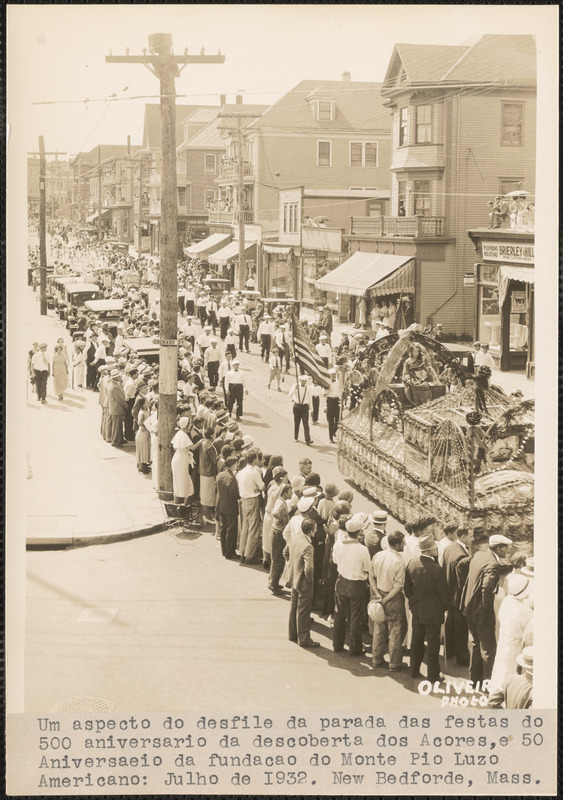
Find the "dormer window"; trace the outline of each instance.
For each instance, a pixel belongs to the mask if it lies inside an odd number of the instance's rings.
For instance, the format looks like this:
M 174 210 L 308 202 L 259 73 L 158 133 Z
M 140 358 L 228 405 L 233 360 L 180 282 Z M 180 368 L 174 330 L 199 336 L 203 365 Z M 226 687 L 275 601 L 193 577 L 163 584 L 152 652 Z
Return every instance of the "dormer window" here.
M 319 100 L 317 104 L 317 117 L 318 121 L 333 121 L 333 109 L 334 105 L 333 101 L 329 100 Z

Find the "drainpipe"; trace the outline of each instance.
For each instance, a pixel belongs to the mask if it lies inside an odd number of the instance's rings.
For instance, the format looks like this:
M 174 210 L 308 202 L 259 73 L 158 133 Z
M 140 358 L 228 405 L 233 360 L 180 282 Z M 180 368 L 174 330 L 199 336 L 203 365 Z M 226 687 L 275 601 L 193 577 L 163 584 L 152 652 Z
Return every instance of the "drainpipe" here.
M 456 151 L 456 192 L 455 201 L 456 205 L 455 218 L 455 224 L 456 236 L 454 258 L 454 291 L 428 316 L 428 323 L 432 322 L 433 318 L 439 310 L 445 306 L 457 293 L 458 289 L 458 277 L 457 273 L 458 257 L 458 231 L 459 209 L 460 166 L 460 99 L 458 95 L 456 99 L 457 112 Z

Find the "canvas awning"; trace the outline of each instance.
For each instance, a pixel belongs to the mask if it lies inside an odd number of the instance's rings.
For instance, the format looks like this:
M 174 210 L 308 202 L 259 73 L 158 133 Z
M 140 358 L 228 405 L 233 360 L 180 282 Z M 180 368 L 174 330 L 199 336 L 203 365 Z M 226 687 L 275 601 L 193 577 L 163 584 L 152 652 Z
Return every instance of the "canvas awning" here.
M 278 254 L 289 255 L 292 247 L 274 243 L 263 244 L 263 251 L 270 254 Z
M 503 306 L 507 296 L 509 283 L 512 280 L 530 284 L 534 284 L 535 280 L 534 268 L 518 267 L 503 265 L 499 269 L 498 277 L 499 285 L 499 306 Z
M 92 222 L 98 219 L 98 212 L 96 212 L 86 218 L 86 222 Z M 103 209 L 101 212 L 101 216 L 102 218 L 111 213 L 111 209 Z
M 222 266 L 226 264 L 230 261 L 238 258 L 239 252 L 239 241 L 236 240 L 231 242 L 220 250 L 209 256 L 208 261 L 211 264 Z M 251 252 L 255 252 L 255 243 L 251 243 L 245 246 L 245 256 L 249 255 Z
M 396 256 L 388 254 L 357 252 L 335 269 L 315 281 L 316 288 L 325 291 L 361 296 L 370 290 L 377 295 L 403 292 L 408 293 L 414 293 L 414 262 L 412 256 Z
M 215 233 L 197 243 L 184 248 L 184 253 L 191 256 L 201 255 L 207 253 L 213 253 L 225 246 L 231 237 L 231 234 L 219 233 Z

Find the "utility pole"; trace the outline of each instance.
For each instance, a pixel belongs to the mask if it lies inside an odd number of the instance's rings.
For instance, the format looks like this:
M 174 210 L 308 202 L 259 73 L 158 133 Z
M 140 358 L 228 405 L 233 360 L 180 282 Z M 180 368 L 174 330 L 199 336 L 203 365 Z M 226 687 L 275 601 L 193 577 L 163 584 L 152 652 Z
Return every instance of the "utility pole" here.
M 46 297 L 46 279 L 47 265 L 46 242 L 46 155 L 52 155 L 67 154 L 63 151 L 54 151 L 46 153 L 44 147 L 44 136 L 39 136 L 39 152 L 29 152 L 28 155 L 33 156 L 39 155 L 40 159 L 39 176 L 39 223 L 40 279 L 40 315 L 47 315 Z
M 97 238 L 100 242 L 102 238 L 101 225 L 102 201 L 101 193 L 102 195 L 102 179 L 101 156 L 101 149 L 98 145 L 98 207 L 97 230 Z
M 203 49 L 200 56 L 189 56 L 186 48 L 181 56 L 172 55 L 172 34 L 151 34 L 149 38 L 149 52 L 139 56 L 106 56 L 106 63 L 141 63 L 160 79 L 162 168 L 161 201 L 160 311 L 159 405 L 158 412 L 158 457 L 159 491 L 172 493 L 171 448 L 170 444 L 176 428 L 177 412 L 177 345 L 178 323 L 177 278 L 177 197 L 176 176 L 175 79 L 179 74 L 178 66 L 190 63 L 223 63 L 226 58 L 219 53 L 215 56 L 204 56 Z
M 237 170 L 238 174 L 237 195 L 237 204 L 239 239 L 239 263 L 238 272 L 235 276 L 235 284 L 234 288 L 243 290 L 245 282 L 243 278 L 243 274 L 246 268 L 245 263 L 245 215 L 243 210 L 244 178 L 243 135 L 242 119 L 253 119 L 257 116 L 253 114 L 222 113 L 218 116 L 222 118 L 229 118 L 237 120 L 237 127 L 228 131 L 232 136 L 236 136 L 237 146 Z

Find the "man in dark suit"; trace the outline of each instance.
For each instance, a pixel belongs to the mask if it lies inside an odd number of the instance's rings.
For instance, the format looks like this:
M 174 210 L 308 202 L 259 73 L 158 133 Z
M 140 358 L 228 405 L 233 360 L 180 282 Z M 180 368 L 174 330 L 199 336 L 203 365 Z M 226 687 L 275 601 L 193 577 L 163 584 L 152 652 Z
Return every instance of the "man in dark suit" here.
M 216 512 L 219 523 L 221 550 L 223 556 L 227 559 L 232 560 L 236 559 L 236 551 L 238 528 L 239 501 L 240 495 L 235 473 L 237 458 L 230 455 L 225 462 L 225 469 L 217 474 L 216 481 L 217 493 Z
M 310 538 L 316 526 L 314 520 L 305 518 L 301 524 L 301 530 L 293 536 L 284 550 L 284 556 L 287 562 L 287 583 L 291 588 L 291 601 L 289 617 L 289 637 L 290 641 L 298 642 L 301 647 L 310 648 L 319 647 L 320 643 L 313 640 L 310 635 L 310 616 L 312 607 L 314 588 L 314 557 L 313 546 Z
M 87 388 L 93 388 L 95 382 L 96 374 L 95 354 L 98 346 L 98 337 L 97 333 L 92 333 L 86 352 L 86 365 L 87 369 L 86 374 L 86 384 Z
M 412 613 L 412 631 L 410 657 L 410 669 L 412 678 L 421 678 L 420 667 L 424 656 L 425 640 L 427 645 L 427 676 L 429 681 L 434 682 L 442 680 L 439 661 L 440 632 L 448 602 L 447 586 L 444 574 L 437 561 L 437 543 L 431 533 L 418 538 L 420 556 L 411 559 L 407 564 L 404 588 L 404 593 L 409 601 L 409 606 Z
M 468 622 L 470 637 L 470 679 L 475 682 L 490 678 L 496 654 L 496 646 L 494 600 L 501 576 L 506 574 L 512 570 L 512 564 L 503 561 L 512 542 L 511 540 L 500 534 L 489 536 L 489 549 L 475 553 L 470 562 L 467 580 L 463 592 L 461 607 Z
M 449 600 L 445 628 L 445 649 L 447 658 L 455 657 L 457 665 L 464 666 L 469 666 L 468 633 L 468 627 L 467 622 L 459 606 L 462 591 L 466 581 L 471 555 L 471 547 L 473 540 L 473 532 L 467 529 L 457 529 L 457 540 L 448 545 L 443 552 L 443 562 L 442 566 L 446 580 Z

